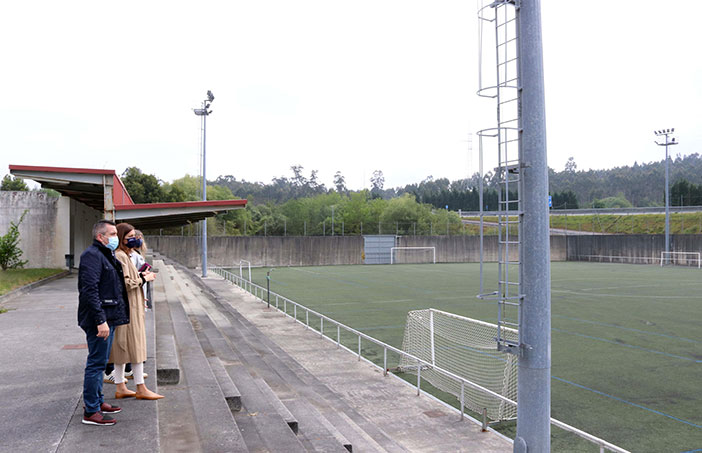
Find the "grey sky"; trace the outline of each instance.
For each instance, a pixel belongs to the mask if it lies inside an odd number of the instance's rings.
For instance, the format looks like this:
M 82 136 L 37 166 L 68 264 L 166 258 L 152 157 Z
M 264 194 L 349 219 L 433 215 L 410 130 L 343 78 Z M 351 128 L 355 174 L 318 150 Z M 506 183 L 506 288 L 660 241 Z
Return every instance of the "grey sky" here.
M 9 164 L 112 168 L 120 172 L 132 165 L 167 180 L 199 172 L 199 120 L 192 112 L 210 88 L 216 96 L 208 122 L 208 179 L 226 173 L 241 179 L 269 182 L 274 176 L 290 175 L 289 166 L 300 163 L 307 173 L 316 168 L 323 183 L 330 185 L 335 171 L 342 171 L 350 188 L 362 188 L 376 168 L 384 171 L 387 187 L 417 182 L 429 175 L 459 179 L 477 170 L 477 140 L 469 155 L 468 134 L 494 125 L 494 109 L 476 97 L 478 65 L 476 1 L 385 1 L 125 2 L 121 3 L 30 1 L 3 4 L 0 20 L 2 71 L 0 90 L 0 166 L 4 175 Z M 702 151 L 702 60 L 694 49 L 702 3 L 696 0 L 619 2 L 604 1 L 542 0 L 549 165 L 560 170 L 571 155 L 580 169 L 609 167 L 662 159 L 662 149 L 654 145 L 653 129 L 675 127 L 680 144 L 672 151 L 685 155 Z

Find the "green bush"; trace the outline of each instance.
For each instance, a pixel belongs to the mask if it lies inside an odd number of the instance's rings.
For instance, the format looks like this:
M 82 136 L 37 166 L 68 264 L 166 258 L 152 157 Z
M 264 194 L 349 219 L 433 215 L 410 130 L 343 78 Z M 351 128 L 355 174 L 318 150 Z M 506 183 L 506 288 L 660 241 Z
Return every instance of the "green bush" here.
M 25 260 L 21 260 L 20 258 L 24 252 L 19 247 L 20 238 L 19 227 L 28 211 L 29 210 L 25 210 L 17 223 L 11 221 L 9 230 L 6 234 L 0 237 L 0 266 L 4 272 L 4 270 L 17 268 L 21 268 L 28 262 Z

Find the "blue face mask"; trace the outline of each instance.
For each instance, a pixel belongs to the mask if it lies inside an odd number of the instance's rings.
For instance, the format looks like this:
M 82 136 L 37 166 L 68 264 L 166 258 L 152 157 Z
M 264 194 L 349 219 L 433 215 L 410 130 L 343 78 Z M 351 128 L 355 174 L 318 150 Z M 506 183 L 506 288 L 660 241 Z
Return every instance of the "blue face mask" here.
M 108 240 L 109 241 L 106 245 L 110 250 L 115 251 L 117 248 L 119 244 L 119 241 L 117 237 L 115 236 L 111 237 L 109 237 Z
M 129 248 L 136 248 L 141 247 L 142 243 L 142 240 L 137 238 L 130 238 L 126 240 L 128 241 L 127 242 L 126 246 Z

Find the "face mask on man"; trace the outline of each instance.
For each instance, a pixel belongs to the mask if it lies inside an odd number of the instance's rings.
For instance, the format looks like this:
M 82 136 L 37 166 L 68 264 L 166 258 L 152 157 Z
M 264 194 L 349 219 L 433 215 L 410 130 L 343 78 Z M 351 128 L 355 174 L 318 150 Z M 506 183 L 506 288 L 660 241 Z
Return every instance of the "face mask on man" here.
M 128 241 L 127 242 L 126 246 L 129 248 L 136 248 L 141 247 L 142 243 L 142 240 L 137 238 L 130 238 L 126 240 Z
M 119 244 L 119 239 L 115 236 L 113 236 L 108 238 L 108 243 L 104 245 L 106 245 L 110 250 L 115 251 L 117 248 Z

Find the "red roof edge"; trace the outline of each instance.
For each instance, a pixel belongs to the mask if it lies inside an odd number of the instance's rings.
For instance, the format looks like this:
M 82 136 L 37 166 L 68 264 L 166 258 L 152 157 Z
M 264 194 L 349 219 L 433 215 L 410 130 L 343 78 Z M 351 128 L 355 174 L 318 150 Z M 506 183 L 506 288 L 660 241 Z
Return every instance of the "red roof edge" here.
M 176 202 L 158 203 L 130 204 L 115 204 L 115 210 L 142 209 L 178 208 L 189 207 L 225 207 L 246 206 L 248 200 L 244 199 L 238 199 L 236 200 L 223 200 L 201 201 Z
M 128 192 L 124 184 L 121 179 L 118 175 L 114 174 L 113 179 L 113 201 L 114 205 L 133 205 L 135 204 Z
M 9 170 L 28 171 L 61 172 L 74 173 L 101 174 L 107 174 L 116 175 L 115 170 L 107 169 L 97 169 L 81 168 L 59 167 L 38 166 L 18 165 L 9 165 Z

